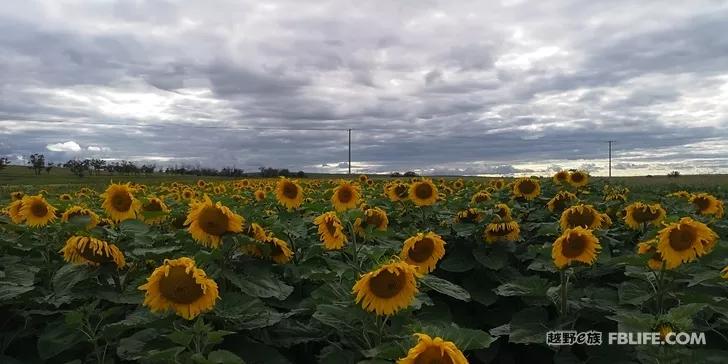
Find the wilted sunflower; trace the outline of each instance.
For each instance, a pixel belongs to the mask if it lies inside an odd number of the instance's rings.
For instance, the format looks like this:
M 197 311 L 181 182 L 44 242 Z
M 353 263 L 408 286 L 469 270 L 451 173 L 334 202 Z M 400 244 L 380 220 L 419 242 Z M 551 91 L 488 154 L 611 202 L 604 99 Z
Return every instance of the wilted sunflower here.
M 256 223 L 252 223 L 245 229 L 244 234 L 254 239 L 259 241 L 263 241 L 266 240 L 269 234 L 267 233 L 263 227 Z
M 513 185 L 513 195 L 518 198 L 523 198 L 530 201 L 536 198 L 540 193 L 540 185 L 538 181 L 534 179 L 528 178 L 523 178 L 516 181 Z
M 61 217 L 61 221 L 65 223 L 69 222 L 73 217 L 81 216 L 88 217 L 89 221 L 85 227 L 87 230 L 91 229 L 95 227 L 99 224 L 100 220 L 99 216 L 93 211 L 89 209 L 85 208 L 81 206 L 72 206 L 63 213 Z
M 560 185 L 565 182 L 568 182 L 569 176 L 569 172 L 564 170 L 558 171 L 560 172 L 555 173 L 552 179 L 555 185 Z
M 576 261 L 591 265 L 596 261 L 598 252 L 601 248 L 599 241 L 590 230 L 584 228 L 578 227 L 566 229 L 559 238 L 557 238 L 552 247 L 552 258 L 556 267 L 561 269 Z
M 499 203 L 500 204 L 496 204 L 493 208 L 493 212 L 502 220 L 505 221 L 509 221 L 512 219 L 511 210 L 509 206 L 507 204 Z
M 436 202 L 438 195 L 437 187 L 428 179 L 423 180 L 415 182 L 410 185 L 408 195 L 409 199 L 413 201 L 415 205 L 420 206 L 428 206 L 433 204 Z
M 14 201 L 17 201 L 22 200 L 23 196 L 24 198 L 25 193 L 20 191 L 10 192 L 11 199 Z
M 158 198 L 154 197 L 150 197 L 142 206 L 142 214 L 144 217 L 144 222 L 148 224 L 157 224 L 163 222 L 167 218 L 167 214 L 169 214 L 170 210 L 162 200 Z
M 520 227 L 517 221 L 511 220 L 505 220 L 501 222 L 492 222 L 487 225 L 484 232 L 484 238 L 486 242 L 491 243 L 498 241 L 517 241 L 520 236 Z
M 64 193 L 59 196 L 59 199 L 62 201 L 70 201 L 72 198 L 72 196 Z
M 634 230 L 640 229 L 645 224 L 657 225 L 665 218 L 666 212 L 659 203 L 656 203 L 651 205 L 640 202 L 635 202 L 626 207 L 624 219 L 627 225 Z
M 638 248 L 637 253 L 640 255 L 649 255 L 649 259 L 646 264 L 653 270 L 658 270 L 662 269 L 663 264 L 663 260 L 661 254 L 657 250 L 655 239 L 651 241 L 644 242 L 638 243 Z
M 195 240 L 205 246 L 216 248 L 219 247 L 222 235 L 229 232 L 241 232 L 244 221 L 243 217 L 234 213 L 220 202 L 214 204 L 206 194 L 203 200 L 198 202 L 193 202 L 190 206 L 190 210 L 184 225 L 189 225 L 188 230 Z
M 467 364 L 468 360 L 452 341 L 445 341 L 439 337 L 431 338 L 428 334 L 416 333 L 418 339 L 418 343 L 414 347 L 410 348 L 406 357 L 398 360 L 397 364 L 433 364 L 437 363 L 458 364 Z
M 65 261 L 75 264 L 86 264 L 96 266 L 107 263 L 114 263 L 117 268 L 122 268 L 126 265 L 124 256 L 117 246 L 92 237 L 82 236 L 73 236 L 66 241 L 65 246 L 58 252 L 63 254 Z
M 405 240 L 404 244 L 400 253 L 400 258 L 404 261 L 416 267 L 417 271 L 421 274 L 425 274 L 434 270 L 438 261 L 445 255 L 445 243 L 441 236 L 430 231 L 425 233 L 420 233 Z
M 683 190 L 684 191 L 678 191 L 671 193 L 666 196 L 671 197 L 683 198 L 689 200 L 692 198 L 692 194 L 688 192 Z
M 569 174 L 569 176 L 568 180 L 569 184 L 575 187 L 582 187 L 588 184 L 589 179 L 589 175 L 585 172 L 581 171 L 574 171 Z
M 695 194 L 690 198 L 690 202 L 695 205 L 698 213 L 702 215 L 715 215 L 716 218 L 721 218 L 724 213 L 724 209 L 723 202 L 715 197 L 709 194 L 705 193 L 698 193 L 700 194 Z
M 578 198 L 573 193 L 566 191 L 559 191 L 547 204 L 547 208 L 552 212 L 562 211 L 567 207 L 570 201 L 574 201 Z
M 491 199 L 491 195 L 488 192 L 484 191 L 479 191 L 472 196 L 470 202 L 471 205 L 474 205 L 489 201 Z
M 659 232 L 658 239 L 657 250 L 662 256 L 666 264 L 666 268 L 671 269 L 675 268 L 684 263 L 690 262 L 710 252 L 713 248 L 718 238 L 717 234 L 706 225 L 701 222 L 692 219 L 688 217 L 684 217 L 677 222 L 670 224 Z
M 318 232 L 321 241 L 327 250 L 337 250 L 342 248 L 346 242 L 347 238 L 343 231 L 343 228 L 340 220 L 337 216 L 335 212 L 327 212 L 315 218 L 313 222 L 318 228 Z
M 483 217 L 483 213 L 478 210 L 474 208 L 468 208 L 458 212 L 456 216 L 456 222 L 475 223 L 479 222 Z
M 147 279 L 147 283 L 138 288 L 146 291 L 144 305 L 154 312 L 173 310 L 180 316 L 188 320 L 192 319 L 204 312 L 211 310 L 219 296 L 218 286 L 215 281 L 207 277 L 204 271 L 196 266 L 194 260 L 184 257 L 172 260 L 166 259 L 162 266 L 156 268 L 152 274 Z
M 372 227 L 374 229 L 382 231 L 386 231 L 388 226 L 388 218 L 386 212 L 380 208 L 376 207 L 364 210 L 364 214 L 363 218 L 356 218 L 354 225 L 354 230 L 360 235 L 364 235 L 365 231 L 368 227 Z
M 264 200 L 266 196 L 266 192 L 260 189 L 259 189 L 255 191 L 254 194 L 256 201 L 262 201 Z
M 505 187 L 506 184 L 504 180 L 500 179 L 498 179 L 490 181 L 489 185 L 497 190 L 499 190 Z
M 11 219 L 14 224 L 20 224 L 25 221 L 25 217 L 20 213 L 23 203 L 22 199 L 14 201 L 8 206 L 7 211 Z
M 56 218 L 55 214 L 56 210 L 52 205 L 48 204 L 44 198 L 40 195 L 32 196 L 25 195 L 22 200 L 22 206 L 19 212 L 22 217 L 23 217 L 26 224 L 31 227 L 39 227 L 44 226 L 54 221 Z
M 270 258 L 275 262 L 279 264 L 286 264 L 291 260 L 293 256 L 293 252 L 285 241 L 279 239 L 272 236 L 268 236 L 266 240 L 263 241 L 264 244 L 270 244 Z
M 141 207 L 140 202 L 133 197 L 131 185 L 127 184 L 111 184 L 101 196 L 104 200 L 102 206 L 113 221 L 117 222 L 129 219 L 134 219 L 139 214 Z
M 379 316 L 384 315 L 388 316 L 408 307 L 412 302 L 418 291 L 416 280 L 417 272 L 416 267 L 402 261 L 393 261 L 365 274 L 355 283 L 352 290 L 355 297 L 355 302 L 361 304 L 363 309 L 370 312 L 374 312 Z
M 279 203 L 289 209 L 298 208 L 302 204 L 303 200 L 303 190 L 299 184 L 294 181 L 288 179 L 283 176 L 278 182 L 276 186 L 276 197 Z
M 563 211 L 560 220 L 560 225 L 562 230 L 578 227 L 582 227 L 588 229 L 599 229 L 607 226 L 612 220 L 607 221 L 608 215 L 600 213 L 590 205 L 582 205 L 573 206 Z
M 357 186 L 342 180 L 337 187 L 333 189 L 333 194 L 331 198 L 331 203 L 337 211 L 343 211 L 354 208 L 357 206 L 360 196 L 360 188 Z

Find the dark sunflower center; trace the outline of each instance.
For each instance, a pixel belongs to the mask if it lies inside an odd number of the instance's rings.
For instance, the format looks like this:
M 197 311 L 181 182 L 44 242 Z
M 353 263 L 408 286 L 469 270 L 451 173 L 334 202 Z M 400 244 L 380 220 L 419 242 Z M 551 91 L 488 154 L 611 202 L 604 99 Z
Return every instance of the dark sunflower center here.
M 342 203 L 347 203 L 351 201 L 353 197 L 353 195 L 352 190 L 348 187 L 342 187 L 337 190 L 337 196 L 338 200 Z
M 583 253 L 587 245 L 587 239 L 582 235 L 571 234 L 565 239 L 562 244 L 562 253 L 565 257 L 570 258 L 575 258 Z
M 500 223 L 502 224 L 495 224 L 495 226 L 490 227 L 489 230 L 489 234 L 493 236 L 500 237 L 506 236 L 513 232 L 514 231 L 513 227 L 509 224 L 505 223 Z
M 158 202 L 160 201 L 153 200 L 152 201 L 148 201 L 150 202 L 144 206 L 144 209 L 147 211 L 154 211 L 154 212 L 158 211 L 162 211 L 162 208 L 160 203 Z
M 432 197 L 433 193 L 432 187 L 427 183 L 421 183 L 416 186 L 415 191 L 415 196 L 420 199 L 428 199 Z
M 693 200 L 694 204 L 698 207 L 699 211 L 704 211 L 709 209 L 711 205 L 711 203 L 710 199 L 703 197 L 698 197 Z
M 567 174 L 563 172 L 560 172 L 556 174 L 556 179 L 560 181 L 567 180 L 565 179 L 569 176 Z
M 416 242 L 410 249 L 408 253 L 408 257 L 413 261 L 419 263 L 423 262 L 430 258 L 435 248 L 435 243 L 430 237 L 426 237 L 421 240 Z
M 294 184 L 290 182 L 286 182 L 283 187 L 283 195 L 288 198 L 291 199 L 295 199 L 298 195 L 298 190 L 295 184 Z
M 90 261 L 97 263 L 103 263 L 112 262 L 113 258 L 102 253 L 100 254 L 95 252 L 88 244 L 85 249 L 80 252 L 81 256 Z
M 529 180 L 525 180 L 518 184 L 518 189 L 520 193 L 528 195 L 529 194 L 533 193 L 536 189 L 536 184 L 533 182 Z
M 394 191 L 399 198 L 406 198 L 408 195 L 408 190 L 407 186 L 403 184 L 400 184 L 396 186 Z
M 449 355 L 445 352 L 440 349 L 442 348 L 435 346 L 430 346 L 417 356 L 414 362 L 416 364 L 452 364 L 453 362 Z
M 86 211 L 75 211 L 77 212 L 73 212 L 68 215 L 69 219 L 71 219 L 75 217 L 86 216 L 90 216 L 90 214 Z
M 475 196 L 475 202 L 478 203 L 484 202 L 489 200 L 490 199 L 489 195 L 482 193 L 480 193 Z
M 653 221 L 659 217 L 659 211 L 655 210 L 654 213 L 649 207 L 645 206 L 646 207 L 636 208 L 633 213 L 633 217 L 636 222 L 641 223 Z
M 580 210 L 574 210 L 570 211 L 567 217 L 567 221 L 570 227 L 575 227 L 580 226 L 584 228 L 590 228 L 594 224 L 596 217 L 593 211 L 589 209 L 584 209 Z
M 111 203 L 115 210 L 123 212 L 129 210 L 132 204 L 132 199 L 130 195 L 124 192 L 119 192 L 121 193 L 116 193 L 112 196 Z
M 325 222 L 325 227 L 330 236 L 334 236 L 336 233 L 336 227 L 334 226 L 334 222 L 330 220 L 329 220 Z
M 48 214 L 48 209 L 45 203 L 41 202 L 36 202 L 31 205 L 31 212 L 34 216 L 39 217 L 44 217 Z
M 501 218 L 505 219 L 508 215 L 508 211 L 506 208 L 500 207 L 500 209 L 499 207 L 495 213 Z
M 688 225 L 680 225 L 679 228 L 672 229 L 669 234 L 669 243 L 672 248 L 677 251 L 682 251 L 690 249 L 697 240 L 697 233 L 694 228 Z
M 571 180 L 575 182 L 581 182 L 585 179 L 584 178 L 583 174 L 579 173 L 573 173 L 571 176 Z
M 380 213 L 375 212 L 367 214 L 366 219 L 366 224 L 372 226 L 379 227 L 383 224 L 383 220 L 379 214 Z
M 211 235 L 215 235 L 219 236 L 224 234 L 228 228 L 228 217 L 216 207 L 208 206 L 203 209 L 199 216 L 198 223 L 201 229 L 205 232 Z
M 276 257 L 280 256 L 284 254 L 283 249 L 278 245 L 274 243 L 272 243 L 270 253 L 271 257 Z
M 406 277 L 404 272 L 399 272 L 399 274 L 392 273 L 387 270 L 384 270 L 379 273 L 370 279 L 369 283 L 370 289 L 375 296 L 386 299 L 394 297 L 402 291 L 406 283 Z
M 185 267 L 179 266 L 171 267 L 167 276 L 160 279 L 159 286 L 162 296 L 173 302 L 181 304 L 189 304 L 202 297 L 204 293 L 201 286 L 196 282 L 193 276 L 189 273 L 187 273 Z

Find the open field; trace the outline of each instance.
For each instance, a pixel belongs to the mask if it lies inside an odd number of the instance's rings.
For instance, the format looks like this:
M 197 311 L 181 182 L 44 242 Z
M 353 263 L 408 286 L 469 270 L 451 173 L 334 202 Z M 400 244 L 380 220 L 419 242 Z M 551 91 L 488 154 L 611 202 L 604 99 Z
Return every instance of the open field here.
M 5 313 L 0 331 L 0 363 L 60 362 L 239 363 L 386 363 L 405 358 L 458 363 L 626 362 L 661 363 L 691 360 L 702 363 L 723 363 L 728 354 L 728 282 L 720 273 L 728 264 L 728 222 L 724 214 L 726 176 L 638 177 L 605 179 L 571 175 L 559 183 L 551 179 L 441 178 L 426 179 L 354 178 L 343 183 L 342 176 L 294 180 L 201 178 L 194 176 L 98 176 L 77 178 L 60 169 L 39 177 L 25 168 L 13 167 L 0 172 L 3 217 L 0 213 L 0 303 Z M 686 345 L 606 345 L 607 332 L 661 332 L 663 339 L 680 332 L 700 333 L 705 341 Z M 600 331 L 604 345 L 548 346 L 546 333 L 553 330 Z M 446 352 L 427 337 L 448 340 Z M 11 192 L 27 193 L 13 204 Z M 108 185 L 132 180 L 140 185 Z M 31 196 L 42 189 L 45 197 Z

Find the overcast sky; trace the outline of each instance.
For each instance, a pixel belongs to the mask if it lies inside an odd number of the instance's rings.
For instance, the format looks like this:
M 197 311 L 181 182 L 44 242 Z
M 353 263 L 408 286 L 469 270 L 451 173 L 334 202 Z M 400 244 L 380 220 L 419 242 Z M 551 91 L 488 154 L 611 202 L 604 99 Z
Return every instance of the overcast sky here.
M 608 140 L 614 140 L 614 174 L 728 172 L 728 1 L 424 1 L 275 1 L 3 0 L 0 9 L 0 153 L 19 163 L 31 153 L 40 152 L 53 161 L 92 157 L 223 167 L 230 166 L 252 170 L 264 165 L 312 171 L 346 171 L 347 129 L 352 128 L 352 158 L 356 172 L 415 170 L 425 173 L 514 174 L 544 174 L 558 168 L 584 168 L 599 176 L 606 174 Z

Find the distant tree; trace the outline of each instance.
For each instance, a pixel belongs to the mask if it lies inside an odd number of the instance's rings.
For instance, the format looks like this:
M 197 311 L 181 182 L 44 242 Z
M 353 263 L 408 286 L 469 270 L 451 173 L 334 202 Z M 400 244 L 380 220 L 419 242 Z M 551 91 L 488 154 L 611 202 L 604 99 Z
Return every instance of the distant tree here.
M 390 177 L 400 177 L 402 176 L 401 173 L 397 172 L 394 172 L 390 174 Z
M 417 177 L 417 174 L 415 172 L 411 171 L 408 171 L 404 173 L 404 177 Z
M 93 171 L 96 175 L 100 175 L 102 170 L 103 171 L 106 167 L 106 161 L 101 159 L 91 159 L 90 162 L 90 166 L 93 170 Z
M 35 175 L 40 175 L 42 171 L 45 167 L 45 158 L 43 154 L 32 154 L 29 158 L 28 164 L 30 169 L 34 170 Z
M 68 169 L 78 177 L 83 177 L 85 173 L 90 171 L 90 160 L 86 159 L 82 161 L 76 160 L 70 160 L 62 166 Z
M 672 171 L 667 174 L 667 177 L 674 178 L 676 178 L 680 177 L 680 172 L 678 171 Z
M 303 171 L 299 171 L 296 173 L 296 177 L 299 178 L 304 178 L 306 177 L 304 172 Z
M 46 173 L 49 174 L 53 167 L 54 167 L 54 163 L 52 162 L 50 162 L 50 164 L 49 162 L 45 168 Z
M 0 170 L 4 169 L 10 162 L 8 158 L 6 157 L 1 157 L 0 160 Z

